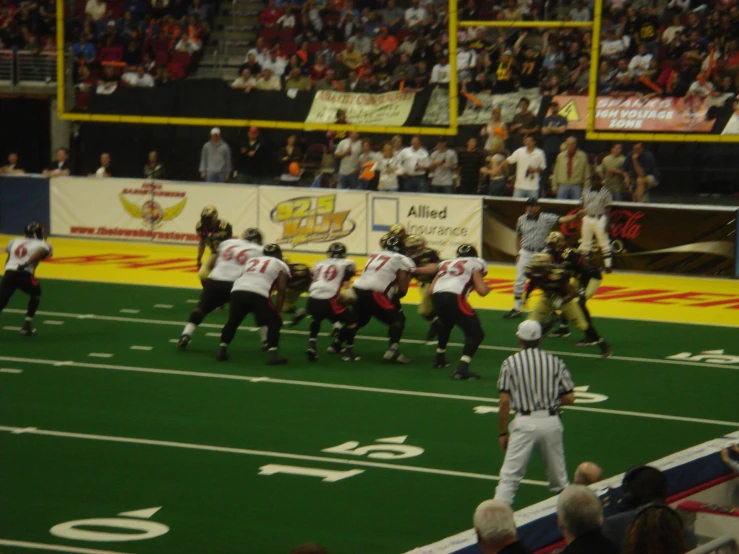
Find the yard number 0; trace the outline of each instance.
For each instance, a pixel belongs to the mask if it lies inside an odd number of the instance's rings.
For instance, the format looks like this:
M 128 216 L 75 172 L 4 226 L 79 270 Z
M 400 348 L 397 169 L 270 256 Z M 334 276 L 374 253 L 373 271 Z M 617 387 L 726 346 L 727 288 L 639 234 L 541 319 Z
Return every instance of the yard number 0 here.
M 57 524 L 49 530 L 51 534 L 58 537 L 73 540 L 96 542 L 123 542 L 144 540 L 156 538 L 167 533 L 170 528 L 165 524 L 147 520 L 161 508 L 158 507 L 117 514 L 126 517 L 104 518 L 95 518 L 75 520 Z M 87 528 L 96 528 L 109 529 L 106 531 L 91 530 Z M 122 530 L 127 532 L 115 532 L 115 530 Z

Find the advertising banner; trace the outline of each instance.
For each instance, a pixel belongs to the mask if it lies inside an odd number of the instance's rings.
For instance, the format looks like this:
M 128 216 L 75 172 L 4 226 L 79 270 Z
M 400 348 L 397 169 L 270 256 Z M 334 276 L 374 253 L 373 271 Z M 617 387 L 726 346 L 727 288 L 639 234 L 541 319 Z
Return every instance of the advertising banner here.
M 730 118 L 722 132 L 722 135 L 739 135 L 739 100 L 735 100 L 733 107 L 733 112 Z
M 259 202 L 259 225 L 266 242 L 278 243 L 283 249 L 305 252 L 325 252 L 330 244 L 337 241 L 343 242 L 351 254 L 365 254 L 367 246 L 366 227 L 367 194 L 359 191 L 296 188 L 290 187 L 266 187 L 260 187 Z
M 316 92 L 308 115 L 305 121 L 307 123 L 335 123 L 337 110 L 342 109 L 346 111 L 348 120 L 354 125 L 403 126 L 410 115 L 416 93 L 404 92 L 393 92 L 381 94 L 349 93 L 324 90 Z
M 443 258 L 453 258 L 459 244 L 472 243 L 481 253 L 482 231 L 481 217 L 482 211 L 482 198 L 476 197 L 426 194 L 422 195 L 370 193 L 368 200 L 368 219 L 367 236 L 369 245 L 368 252 L 379 248 L 379 241 L 392 225 L 399 223 L 405 226 L 408 234 L 416 234 L 424 237 L 429 247 L 439 251 Z
M 213 205 L 218 209 L 220 217 L 230 222 L 236 236 L 246 228 L 257 225 L 258 188 L 242 185 L 185 184 L 167 181 L 153 183 L 135 179 L 104 179 L 61 177 L 51 179 L 51 232 L 56 235 L 105 238 L 121 240 L 150 240 L 159 242 L 194 243 L 199 240 L 194 231 L 204 206 Z
M 612 209 L 609 228 L 615 269 L 648 272 L 695 274 L 729 277 L 734 276 L 736 249 L 736 209 L 705 208 L 681 205 L 617 204 Z M 483 227 L 485 240 L 484 251 L 486 260 L 515 262 L 515 231 L 517 219 L 524 213 L 523 201 L 508 199 L 486 199 Z M 575 212 L 580 208 L 572 202 L 553 202 L 541 201 L 542 211 L 564 215 Z M 580 238 L 580 223 L 575 222 L 552 228 L 564 233 L 570 247 L 578 247 Z
M 707 119 L 709 107 L 722 106 L 727 96 L 723 95 L 715 98 L 697 98 L 689 99 L 672 97 L 656 98 L 645 100 L 635 97 L 612 97 L 606 96 L 598 97 L 596 103 L 596 112 L 595 129 L 599 131 L 622 130 L 656 132 L 708 133 L 712 131 L 716 119 Z M 568 130 L 585 130 L 588 116 L 588 98 L 584 96 L 569 96 L 563 95 L 552 98 L 560 105 L 560 112 L 568 121 Z
M 522 98 L 527 98 L 530 102 L 530 109 L 534 114 L 538 113 L 542 99 L 538 89 L 522 89 L 518 92 L 505 94 L 475 93 L 474 98 L 477 102 L 467 101 L 464 110 L 457 120 L 460 125 L 486 125 L 491 121 L 492 107 L 500 107 L 503 122 L 511 122 L 518 109 L 518 104 Z M 436 88 L 432 93 L 422 121 L 424 125 L 449 125 L 449 93 L 447 89 Z

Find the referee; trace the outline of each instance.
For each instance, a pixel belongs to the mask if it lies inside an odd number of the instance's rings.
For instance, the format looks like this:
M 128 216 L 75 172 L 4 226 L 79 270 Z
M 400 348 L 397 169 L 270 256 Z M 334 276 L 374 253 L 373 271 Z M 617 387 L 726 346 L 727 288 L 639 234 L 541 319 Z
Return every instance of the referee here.
M 611 192 L 603 187 L 602 178 L 596 174 L 591 177 L 591 187 L 582 193 L 582 205 L 585 215 L 582 222 L 580 251 L 585 255 L 590 254 L 594 234 L 602 254 L 606 273 L 612 273 L 612 253 L 608 231 L 608 224 L 612 202 Z
M 526 471 L 532 452 L 536 448 L 544 463 L 551 491 L 557 493 L 569 485 L 562 438 L 563 428 L 559 415 L 559 406 L 572 405 L 575 401 L 574 384 L 565 363 L 559 358 L 539 349 L 542 333 L 541 325 L 537 321 L 527 320 L 519 325 L 517 334 L 521 347 L 521 351 L 507 358 L 502 364 L 498 384 L 500 398 L 498 416 L 499 444 L 505 455 L 500 474 L 500 480 L 495 492 L 495 499 L 512 505 L 518 487 Z M 510 411 L 518 412 L 510 424 L 508 420 Z
M 504 319 L 513 319 L 521 317 L 522 313 L 524 288 L 526 281 L 525 269 L 531 260 L 533 254 L 543 249 L 546 243 L 546 239 L 554 225 L 568 223 L 580 217 L 582 212 L 566 216 L 561 216 L 551 213 L 541 212 L 536 198 L 528 198 L 525 202 L 525 215 L 520 216 L 516 225 L 516 275 L 514 285 L 514 306 L 512 310 L 503 315 Z

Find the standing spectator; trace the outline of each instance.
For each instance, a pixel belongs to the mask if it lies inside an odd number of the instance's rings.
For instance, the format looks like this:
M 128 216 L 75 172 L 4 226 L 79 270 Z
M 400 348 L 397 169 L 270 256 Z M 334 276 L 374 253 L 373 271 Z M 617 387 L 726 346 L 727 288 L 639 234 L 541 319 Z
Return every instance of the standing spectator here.
M 508 504 L 494 500 L 486 500 L 476 507 L 473 519 L 473 525 L 477 536 L 478 544 L 482 554 L 530 554 L 530 552 L 517 538 L 516 526 L 512 509 Z
M 514 185 L 513 198 L 538 198 L 540 185 L 539 184 L 540 173 L 546 168 L 546 163 L 544 152 L 540 149 L 536 147 L 536 141 L 533 135 L 527 135 L 524 140 L 524 146 L 516 150 L 506 159 L 505 164 L 516 164 L 516 174 Z
M 458 78 L 460 82 L 466 79 L 472 79 L 477 63 L 477 56 L 474 50 L 469 49 L 467 44 L 465 42 L 461 42 L 458 47 L 457 56 L 457 64 Z
M 372 188 L 372 184 L 374 181 L 374 175 L 370 178 L 366 178 L 374 169 L 376 161 L 376 155 L 372 148 L 372 144 L 371 139 L 367 138 L 361 141 L 362 150 L 358 160 L 359 170 L 359 177 L 357 180 L 357 188 L 361 190 L 368 190 Z
M 246 141 L 240 145 L 238 161 L 238 181 L 242 183 L 248 183 L 251 181 L 258 180 L 262 175 L 265 152 L 262 146 L 262 142 L 259 136 L 259 129 L 253 126 L 248 129 Z
M 0 169 L 0 173 L 7 175 L 17 175 L 24 174 L 25 172 L 19 163 L 19 159 L 17 153 L 11 152 L 8 156 L 8 163 Z
M 557 158 L 561 151 L 561 146 L 565 139 L 564 135 L 567 129 L 567 119 L 559 113 L 560 106 L 556 101 L 550 104 L 550 114 L 544 118 L 542 128 L 542 149 L 545 155 L 547 168 L 543 173 L 541 183 L 541 187 L 543 191 L 549 190 L 550 174 L 551 170 L 554 166 Z
M 111 169 L 111 157 L 109 153 L 103 152 L 100 156 L 100 166 L 94 174 L 90 174 L 90 176 L 94 176 L 96 178 L 109 178 L 113 176 Z
M 490 155 L 488 167 L 483 167 L 480 171 L 481 175 L 479 192 L 492 196 L 504 196 L 507 180 L 507 167 L 504 165 L 505 155 L 498 153 Z M 486 178 L 488 182 L 487 188 L 484 186 Z
M 633 144 L 632 150 L 626 157 L 624 162 L 623 169 L 627 175 L 626 184 L 634 183 L 634 188 L 633 201 L 641 203 L 649 201 L 648 194 L 649 189 L 658 186 L 661 178 L 660 172 L 656 165 L 656 161 L 652 153 L 644 149 L 644 144 L 640 142 Z
M 202 146 L 199 169 L 202 179 L 208 182 L 222 183 L 227 181 L 232 170 L 232 161 L 231 150 L 228 144 L 222 140 L 219 127 L 214 127 L 210 133 L 211 139 Z
M 280 183 L 286 185 L 291 185 L 299 182 L 301 174 L 299 165 L 303 158 L 301 149 L 296 144 L 297 137 L 295 133 L 290 133 L 287 138 L 285 146 L 280 149 L 279 154 L 279 158 L 281 170 Z M 298 170 L 295 169 L 297 165 Z
M 587 486 L 599 482 L 603 479 L 603 471 L 601 467 L 594 463 L 589 461 L 584 461 L 576 469 L 573 480 L 573 484 L 578 485 L 583 485 Z
M 604 519 L 602 502 L 591 489 L 583 485 L 571 485 L 564 489 L 560 494 L 557 501 L 557 515 L 558 525 L 567 544 L 560 554 L 619 554 L 619 549 L 601 534 Z
M 276 0 L 268 0 L 268 5 L 261 12 L 259 16 L 259 22 L 262 27 L 267 28 L 274 28 L 283 14 L 283 10 L 277 7 Z
M 609 154 L 603 158 L 600 166 L 600 171 L 602 175 L 605 188 L 610 192 L 614 201 L 625 201 L 628 188 L 626 184 L 629 175 L 623 169 L 625 158 L 622 153 L 622 147 L 621 143 L 615 143 L 611 148 Z
M 485 163 L 485 154 L 479 150 L 476 137 L 470 137 L 467 141 L 465 150 L 461 151 L 458 155 L 459 165 L 460 185 L 458 191 L 461 194 L 476 194 L 478 186 L 481 169 Z
M 566 365 L 563 360 L 538 348 L 542 337 L 541 324 L 533 320 L 527 320 L 518 325 L 517 336 L 522 350 L 507 358 L 502 364 L 498 381 L 499 397 L 498 425 L 499 445 L 505 456 L 494 498 L 509 505 L 513 504 L 517 489 L 524 476 L 533 451 L 537 450 L 544 463 L 551 490 L 558 493 L 569 485 L 562 440 L 563 428 L 559 414 L 560 406 L 575 404 L 574 384 Z M 514 410 L 516 414 L 509 427 L 509 413 Z
M 573 136 L 569 136 L 565 142 L 566 148 L 557 156 L 554 168 L 552 172 L 552 179 L 551 188 L 556 194 L 557 199 L 566 199 L 579 200 L 582 196 L 583 188 L 589 185 L 591 169 L 586 153 L 577 147 L 577 139 Z
M 333 156 L 340 161 L 338 171 L 337 188 L 342 189 L 353 189 L 357 188 L 357 182 L 359 166 L 359 160 L 362 150 L 362 145 L 359 139 L 359 133 L 354 131 L 350 131 L 347 138 L 343 139 L 338 145 Z
M 525 135 L 531 135 L 536 134 L 541 130 L 533 113 L 529 111 L 530 101 L 526 98 L 522 98 L 519 102 L 518 109 L 520 110 L 514 116 L 511 124 L 509 128 L 512 134 L 512 143 L 513 148 L 518 148 L 523 144 Z
M 379 172 L 378 191 L 398 191 L 399 187 L 398 179 L 399 165 L 398 159 L 393 150 L 392 143 L 385 143 L 382 148 L 382 152 L 376 159 L 375 171 Z
M 428 151 L 423 146 L 420 137 L 417 135 L 411 139 L 411 146 L 402 150 L 399 155 L 399 161 L 401 169 L 401 173 L 404 177 L 403 190 L 406 192 L 428 192 L 428 187 L 426 179 L 426 173 L 428 169 L 429 159 Z
M 505 151 L 505 143 L 509 137 L 507 125 L 502 120 L 502 112 L 500 106 L 495 106 L 492 110 L 492 118 L 490 123 L 481 129 L 481 136 L 488 136 L 484 148 L 487 153 L 500 153 Z
M 50 164 L 48 168 L 43 171 L 43 175 L 47 177 L 69 176 L 71 172 L 69 160 L 69 151 L 65 146 L 57 149 L 55 156 L 55 161 Z
M 441 136 L 437 142 L 437 148 L 431 153 L 430 158 L 429 171 L 433 173 L 431 181 L 431 192 L 451 194 L 454 192 L 454 175 L 459 166 L 457 153 L 453 150 L 447 148 L 447 139 Z
M 148 158 L 143 170 L 143 174 L 145 178 L 153 180 L 161 180 L 165 178 L 166 172 L 164 165 L 159 160 L 157 151 L 152 151 L 148 153 Z

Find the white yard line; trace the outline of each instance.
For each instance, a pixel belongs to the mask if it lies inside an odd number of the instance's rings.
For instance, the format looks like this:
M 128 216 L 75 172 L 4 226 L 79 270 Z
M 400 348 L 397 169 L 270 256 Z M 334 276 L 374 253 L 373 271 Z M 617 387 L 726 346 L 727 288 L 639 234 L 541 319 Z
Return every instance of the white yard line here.
M 108 353 L 100 353 L 94 352 L 88 354 L 88 357 L 99 358 L 112 358 L 114 354 Z M 73 364 L 68 364 L 71 365 Z
M 23 370 L 19 369 L 5 368 L 0 368 L 0 373 L 18 374 L 22 373 Z
M 128 554 L 124 552 L 73 547 L 59 545 L 40 543 L 4 539 L 0 539 L 0 546 L 13 547 L 28 549 L 70 553 L 79 554 Z
M 131 347 L 130 345 L 130 350 L 143 351 L 150 351 L 154 348 L 150 346 L 133 345 Z

